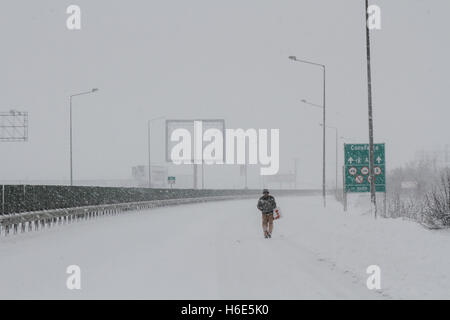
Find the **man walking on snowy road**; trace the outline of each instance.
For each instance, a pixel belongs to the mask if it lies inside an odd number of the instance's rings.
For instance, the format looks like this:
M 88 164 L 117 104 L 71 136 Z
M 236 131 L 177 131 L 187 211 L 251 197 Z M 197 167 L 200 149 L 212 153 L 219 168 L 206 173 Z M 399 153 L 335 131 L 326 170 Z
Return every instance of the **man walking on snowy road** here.
M 264 235 L 265 238 L 271 238 L 273 227 L 273 221 L 274 219 L 273 214 L 276 207 L 277 206 L 274 197 L 270 195 L 268 189 L 263 189 L 263 196 L 259 199 L 257 207 L 262 213 L 262 223 Z

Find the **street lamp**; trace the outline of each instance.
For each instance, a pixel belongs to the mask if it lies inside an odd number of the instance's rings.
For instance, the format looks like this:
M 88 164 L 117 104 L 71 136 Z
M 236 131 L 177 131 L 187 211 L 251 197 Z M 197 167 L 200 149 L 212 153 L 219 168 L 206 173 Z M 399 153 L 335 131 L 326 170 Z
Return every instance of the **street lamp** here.
M 316 104 L 310 102 L 304 99 L 302 99 L 301 102 L 314 107 L 318 108 L 323 109 L 323 106 Z
M 298 161 L 301 161 L 299 160 L 301 159 L 297 158 L 292 159 L 294 160 L 294 170 L 295 180 L 294 184 L 296 191 L 298 188 Z
M 69 97 L 70 107 L 70 186 L 73 186 L 73 133 L 72 114 L 72 103 L 73 97 L 83 95 L 85 95 L 97 92 L 100 89 L 96 88 L 94 88 L 89 91 L 82 92 L 70 95 Z
M 338 147 L 339 141 L 338 143 L 339 137 L 338 129 L 337 127 L 329 126 L 327 124 L 326 128 L 335 130 L 336 148 L 335 152 L 336 152 L 335 158 L 336 162 L 335 182 L 336 184 L 336 196 L 338 192 Z M 323 126 L 323 124 L 320 124 L 318 125 Z
M 148 186 L 150 189 L 152 185 L 151 178 L 151 136 L 151 122 L 163 119 L 165 119 L 165 117 L 163 116 L 159 116 L 161 117 L 158 117 L 148 120 Z
M 323 103 L 321 106 L 306 102 L 305 103 L 318 107 L 323 108 L 323 124 L 326 125 L 326 66 L 322 64 L 317 63 L 305 60 L 301 60 L 294 56 L 289 56 L 289 59 L 293 61 L 311 65 L 321 67 L 323 71 Z M 324 125 L 323 130 L 323 176 L 322 187 L 323 199 L 324 207 L 326 207 L 326 129 Z

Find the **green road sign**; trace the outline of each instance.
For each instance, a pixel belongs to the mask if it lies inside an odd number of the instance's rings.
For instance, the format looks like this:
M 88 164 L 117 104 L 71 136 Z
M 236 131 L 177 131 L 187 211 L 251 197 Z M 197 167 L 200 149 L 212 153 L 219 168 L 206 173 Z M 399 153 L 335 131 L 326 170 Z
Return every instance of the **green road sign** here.
M 168 183 L 172 189 L 173 186 L 176 182 L 176 177 L 174 176 L 168 176 Z
M 357 193 L 366 192 L 370 192 L 370 175 L 369 144 L 344 144 L 345 162 L 345 184 L 346 192 Z M 377 192 L 386 192 L 385 151 L 385 144 L 374 144 L 374 161 L 375 187 Z

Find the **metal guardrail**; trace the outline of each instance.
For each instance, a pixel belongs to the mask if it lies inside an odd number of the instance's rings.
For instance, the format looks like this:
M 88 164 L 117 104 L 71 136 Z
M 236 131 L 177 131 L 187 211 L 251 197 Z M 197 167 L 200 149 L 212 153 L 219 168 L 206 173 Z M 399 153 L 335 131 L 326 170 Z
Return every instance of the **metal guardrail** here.
M 131 211 L 145 210 L 153 208 L 204 202 L 243 199 L 253 197 L 255 195 L 246 195 L 238 196 L 235 195 L 231 196 L 220 196 L 210 197 L 188 198 L 161 200 L 156 200 L 144 202 L 136 202 L 119 204 L 92 206 L 49 210 L 16 214 L 5 216 L 0 216 L 0 236 L 7 236 L 11 234 L 15 234 L 36 231 L 53 227 L 58 225 L 69 224 L 82 220 L 88 220 L 109 215 L 116 215 L 122 212 Z
M 123 203 L 76 207 L 46 210 L 20 213 L 0 216 L 0 236 L 7 236 L 11 234 L 16 234 L 41 230 L 60 225 L 69 224 L 77 221 L 94 219 L 103 216 L 107 216 L 116 215 L 123 212 L 145 210 L 153 208 L 215 201 L 235 200 L 253 198 L 260 196 L 246 190 L 248 192 L 241 192 L 241 194 L 232 194 L 224 196 L 209 196 L 185 198 L 166 199 Z M 303 196 L 319 194 L 319 190 L 279 190 L 274 194 L 277 196 L 285 196 L 290 195 Z
M 0 190 L 1 196 L 1 202 L 0 215 L 7 215 L 35 211 L 39 211 L 86 206 L 94 206 L 158 200 L 220 196 L 226 196 L 248 194 L 259 194 L 260 190 L 238 190 L 228 189 L 220 190 L 216 189 L 212 190 L 194 189 L 169 189 L 110 187 L 76 186 L 25 185 L 2 185 Z

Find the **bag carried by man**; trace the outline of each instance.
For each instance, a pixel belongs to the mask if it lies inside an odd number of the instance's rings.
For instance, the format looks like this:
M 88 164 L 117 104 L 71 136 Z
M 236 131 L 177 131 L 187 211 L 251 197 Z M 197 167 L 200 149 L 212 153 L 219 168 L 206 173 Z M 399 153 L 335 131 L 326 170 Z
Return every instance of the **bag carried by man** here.
M 274 214 L 274 220 L 277 220 L 281 218 L 282 217 L 281 212 L 281 210 L 278 206 L 276 209 L 275 207 Z

